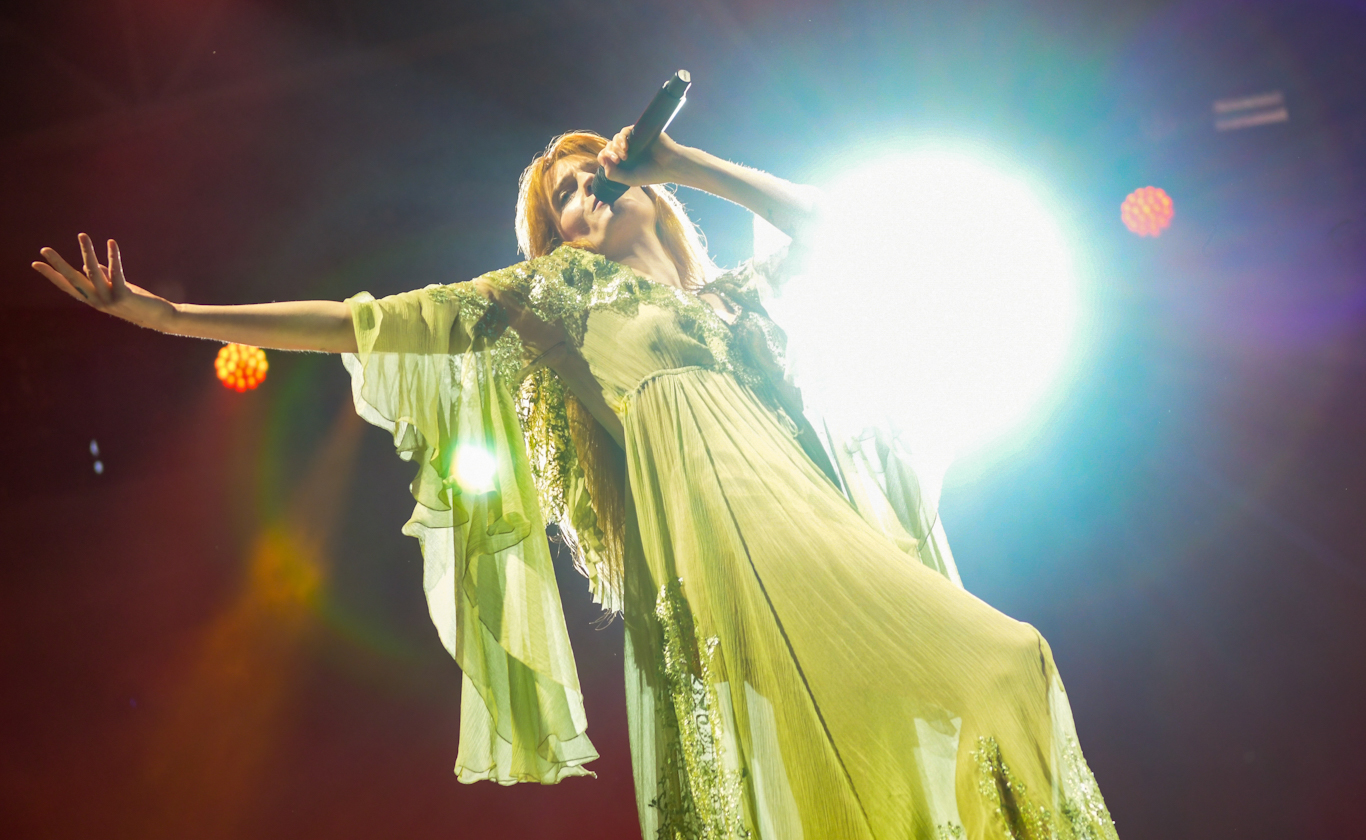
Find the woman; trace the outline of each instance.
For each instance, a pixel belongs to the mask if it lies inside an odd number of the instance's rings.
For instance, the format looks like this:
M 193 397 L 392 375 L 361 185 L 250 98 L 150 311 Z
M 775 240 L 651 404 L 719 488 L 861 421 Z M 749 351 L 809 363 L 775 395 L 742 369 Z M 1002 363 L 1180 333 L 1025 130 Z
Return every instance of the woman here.
M 359 414 L 392 432 L 401 457 L 417 462 L 416 509 L 404 532 L 421 539 L 431 617 L 464 674 L 458 773 L 461 780 L 557 782 L 594 758 L 542 527 L 557 520 L 599 602 L 624 616 L 629 722 L 640 820 L 645 838 L 1114 838 L 1112 822 L 1075 740 L 1070 710 L 1047 645 L 1033 628 L 1005 617 L 901 551 L 848 504 L 782 370 L 782 332 L 767 318 L 760 296 L 793 262 L 781 258 L 718 275 L 677 199 L 654 183 L 686 184 L 741 204 L 799 240 L 816 212 L 812 191 L 661 138 L 638 167 L 622 170 L 629 129 L 609 141 L 587 132 L 558 137 L 523 173 L 517 216 L 518 242 L 529 261 L 464 282 L 387 297 L 235 306 L 174 305 L 125 281 L 114 241 L 102 267 L 90 239 L 82 234 L 83 273 L 46 248 L 36 269 L 68 294 L 109 313 L 164 332 L 278 348 L 344 353 Z M 632 188 L 611 207 L 595 198 L 590 184 L 596 167 Z

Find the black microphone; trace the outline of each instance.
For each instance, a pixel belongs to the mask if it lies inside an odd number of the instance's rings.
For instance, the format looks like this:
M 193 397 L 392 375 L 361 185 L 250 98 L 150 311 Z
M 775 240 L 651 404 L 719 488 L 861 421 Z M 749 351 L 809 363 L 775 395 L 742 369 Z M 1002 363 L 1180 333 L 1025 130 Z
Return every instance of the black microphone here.
M 635 124 L 630 136 L 627 156 L 618 165 L 625 169 L 630 169 L 635 161 L 639 161 L 658 137 L 669 125 L 684 103 L 686 94 L 691 84 L 690 73 L 685 70 L 679 70 L 659 90 Z M 610 206 L 628 190 L 629 186 L 609 180 L 600 166 L 592 181 L 592 194 Z

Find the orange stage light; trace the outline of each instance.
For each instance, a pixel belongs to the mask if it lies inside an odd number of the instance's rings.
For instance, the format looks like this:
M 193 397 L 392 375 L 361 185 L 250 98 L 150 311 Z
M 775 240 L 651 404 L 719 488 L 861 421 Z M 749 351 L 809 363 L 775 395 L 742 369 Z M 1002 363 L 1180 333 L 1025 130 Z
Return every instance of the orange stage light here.
M 217 377 L 227 387 L 240 392 L 255 388 L 266 378 L 268 364 L 265 353 L 261 348 L 239 344 L 227 344 L 219 352 L 214 363 Z
M 1161 188 L 1147 186 L 1134 191 L 1126 197 L 1121 207 L 1121 218 L 1127 229 L 1140 236 L 1157 236 L 1170 225 L 1175 210 L 1171 197 Z

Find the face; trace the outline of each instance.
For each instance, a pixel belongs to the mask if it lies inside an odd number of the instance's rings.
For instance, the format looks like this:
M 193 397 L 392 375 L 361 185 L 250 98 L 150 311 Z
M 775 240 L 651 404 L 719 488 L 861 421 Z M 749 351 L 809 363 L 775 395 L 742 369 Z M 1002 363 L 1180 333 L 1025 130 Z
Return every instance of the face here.
M 563 241 L 587 241 L 596 252 L 612 260 L 632 253 L 640 237 L 655 236 L 655 210 L 652 199 L 640 187 L 632 187 L 611 206 L 597 199 L 591 192 L 591 184 L 598 165 L 594 158 L 566 158 L 556 161 L 548 175 L 550 202 L 557 229 Z

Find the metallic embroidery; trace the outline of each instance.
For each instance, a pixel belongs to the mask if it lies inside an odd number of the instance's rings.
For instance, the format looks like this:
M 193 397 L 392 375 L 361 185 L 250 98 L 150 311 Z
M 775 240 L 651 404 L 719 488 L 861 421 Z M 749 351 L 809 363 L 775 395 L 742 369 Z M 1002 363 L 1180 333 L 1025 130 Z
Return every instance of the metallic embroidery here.
M 1100 793 L 1099 787 L 1083 756 L 1076 739 L 1068 737 L 1061 754 L 1063 790 L 1067 795 L 1062 800 L 1061 809 L 1068 824 L 1073 827 L 1074 836 L 1081 840 L 1118 840 L 1113 821 Z
M 515 394 L 518 415 L 526 442 L 529 460 L 543 515 L 547 521 L 562 521 L 568 517 L 566 498 L 570 476 L 576 465 L 565 408 L 563 385 L 553 371 L 543 368 L 532 372 L 523 379 Z
M 752 268 L 747 265 L 736 271 L 720 275 L 700 290 L 716 293 L 742 310 L 732 329 L 711 305 L 692 293 L 647 279 L 631 269 L 596 254 L 563 245 L 551 254 L 484 275 L 483 279 L 514 293 L 543 321 L 562 324 L 577 348 L 583 345 L 589 311 L 602 308 L 633 316 L 643 302 L 676 312 L 681 329 L 709 349 L 718 371 L 730 372 L 765 397 L 775 369 L 783 369 L 786 337 L 762 308 Z
M 718 702 L 709 664 L 719 640 L 713 637 L 698 645 L 690 611 L 682 595 L 680 581 L 674 580 L 660 589 L 655 612 L 663 630 L 664 702 L 672 706 L 672 715 L 665 711 L 662 717 L 666 731 L 658 793 L 650 805 L 660 812 L 658 840 L 733 840 L 752 837 L 744 822 L 740 774 L 726 761 Z
M 1062 786 L 1058 797 L 1059 813 L 1055 815 L 1046 807 L 1031 800 L 1027 787 L 1014 776 L 1002 756 L 1000 747 L 995 738 L 983 736 L 978 739 L 977 748 L 972 754 L 978 770 L 979 793 L 989 802 L 1007 837 L 1013 840 L 1118 840 L 1114 824 L 1104 804 L 1093 776 L 1085 764 L 1075 740 L 1069 739 L 1063 753 Z

